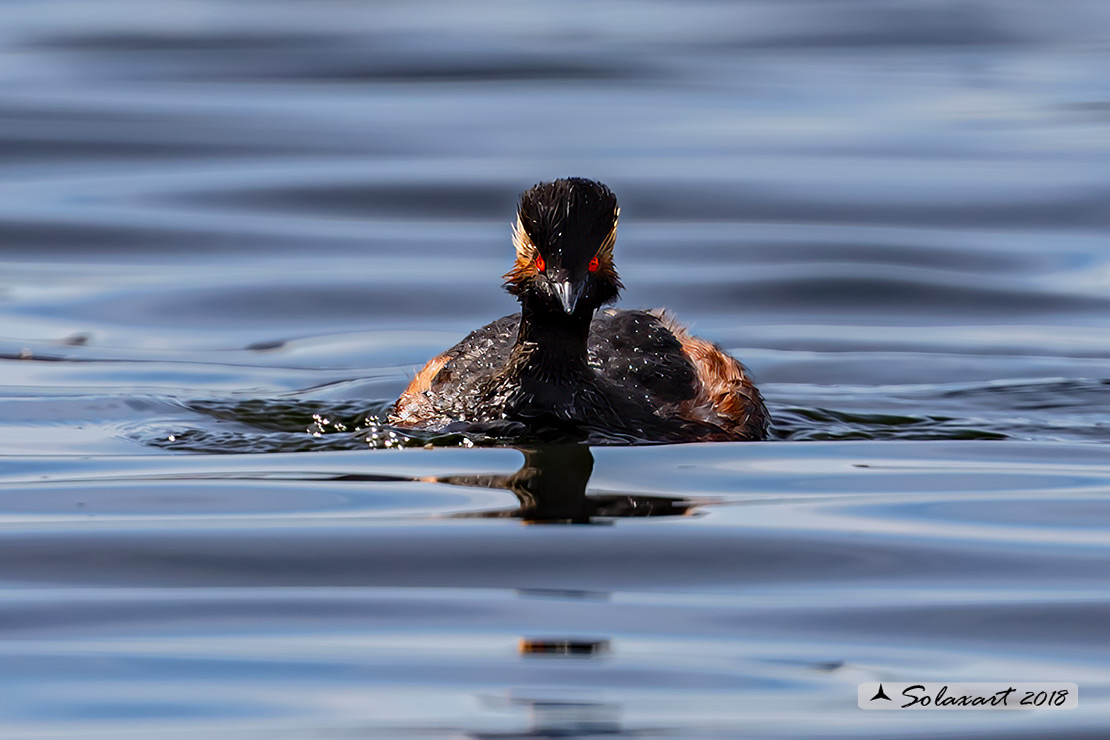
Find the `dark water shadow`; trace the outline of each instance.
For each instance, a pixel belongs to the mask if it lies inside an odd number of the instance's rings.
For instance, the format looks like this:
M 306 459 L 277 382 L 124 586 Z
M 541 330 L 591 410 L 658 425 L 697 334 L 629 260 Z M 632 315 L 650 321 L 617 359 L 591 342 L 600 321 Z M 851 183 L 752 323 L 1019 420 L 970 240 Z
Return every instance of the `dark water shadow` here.
M 640 735 L 640 732 L 629 732 L 623 729 L 620 722 L 621 704 L 612 702 L 576 701 L 557 700 L 523 697 L 510 697 L 500 702 L 490 702 L 493 708 L 501 710 L 525 709 L 529 715 L 529 728 L 522 730 L 475 732 L 467 732 L 466 737 L 482 740 L 505 740 L 533 738 L 572 738 L 579 737 Z
M 677 497 L 613 494 L 587 495 L 587 486 L 593 469 L 594 459 L 587 445 L 563 444 L 520 449 L 526 458 L 522 467 L 513 474 L 448 475 L 427 480 L 450 485 L 510 490 L 519 500 L 518 508 L 456 514 L 457 518 L 518 518 L 531 523 L 598 524 L 613 518 L 636 517 L 680 516 L 693 513 L 695 503 Z

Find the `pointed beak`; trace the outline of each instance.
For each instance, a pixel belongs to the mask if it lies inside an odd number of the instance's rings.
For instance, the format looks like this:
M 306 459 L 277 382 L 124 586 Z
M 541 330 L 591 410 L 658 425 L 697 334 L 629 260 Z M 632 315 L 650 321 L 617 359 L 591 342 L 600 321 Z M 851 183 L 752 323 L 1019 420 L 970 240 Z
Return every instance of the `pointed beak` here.
M 552 287 L 562 306 L 567 314 L 573 314 L 577 303 L 581 295 L 584 284 L 580 282 L 576 284 L 568 280 L 566 281 L 556 281 L 551 283 Z

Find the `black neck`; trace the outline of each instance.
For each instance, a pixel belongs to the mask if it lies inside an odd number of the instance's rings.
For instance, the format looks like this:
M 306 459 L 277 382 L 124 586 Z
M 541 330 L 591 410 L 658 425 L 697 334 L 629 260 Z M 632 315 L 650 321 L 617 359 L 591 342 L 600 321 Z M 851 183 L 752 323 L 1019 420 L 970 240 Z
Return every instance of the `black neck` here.
M 521 320 L 512 356 L 522 376 L 530 376 L 550 382 L 557 382 L 562 379 L 571 380 L 588 370 L 587 359 L 587 341 L 593 312 L 581 309 L 573 315 L 568 315 L 560 308 L 523 296 L 521 302 Z

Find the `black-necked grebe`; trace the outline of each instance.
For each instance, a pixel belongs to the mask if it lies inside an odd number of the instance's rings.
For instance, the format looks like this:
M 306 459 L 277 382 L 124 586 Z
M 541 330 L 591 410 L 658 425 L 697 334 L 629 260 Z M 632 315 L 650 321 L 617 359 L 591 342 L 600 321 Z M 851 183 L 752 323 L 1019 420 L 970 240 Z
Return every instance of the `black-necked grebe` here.
M 389 422 L 398 427 L 434 431 L 458 431 L 510 437 L 568 435 L 594 442 L 682 442 L 765 439 L 769 417 L 762 398 L 742 365 L 718 346 L 690 334 L 663 311 L 599 309 L 617 298 L 622 287 L 612 259 L 619 213 L 616 196 L 603 184 L 578 177 L 534 185 L 521 196 L 513 236 L 517 260 L 505 278 L 505 288 L 519 299 L 522 311 L 477 329 L 448 351 L 430 360 L 414 378 L 393 407 Z

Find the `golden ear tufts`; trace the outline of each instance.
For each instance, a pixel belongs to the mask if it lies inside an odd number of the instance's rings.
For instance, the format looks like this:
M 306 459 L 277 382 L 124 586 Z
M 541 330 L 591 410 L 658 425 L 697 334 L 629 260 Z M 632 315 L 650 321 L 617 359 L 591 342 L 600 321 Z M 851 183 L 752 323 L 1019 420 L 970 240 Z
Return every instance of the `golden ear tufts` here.
M 519 215 L 513 225 L 512 240 L 515 250 L 515 259 L 512 268 L 502 278 L 508 283 L 518 283 L 535 272 L 535 258 L 538 251 L 525 229 Z
M 534 259 L 537 249 L 527 233 L 519 216 L 513 225 L 512 240 L 518 261 L 525 261 L 529 262 Z
M 600 246 L 597 253 L 598 259 L 603 263 L 612 263 L 614 254 L 616 235 L 620 214 L 620 210 L 618 207 L 614 212 L 612 227 Z

